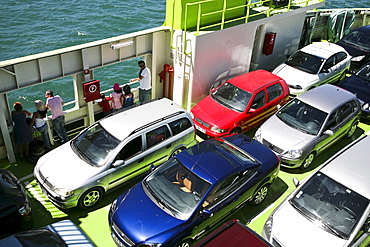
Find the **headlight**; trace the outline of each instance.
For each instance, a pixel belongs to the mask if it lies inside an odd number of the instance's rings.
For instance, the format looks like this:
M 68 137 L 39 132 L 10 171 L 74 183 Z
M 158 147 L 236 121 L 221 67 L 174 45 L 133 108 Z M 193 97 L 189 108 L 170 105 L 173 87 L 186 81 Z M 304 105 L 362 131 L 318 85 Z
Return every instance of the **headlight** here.
M 283 157 L 290 159 L 296 159 L 300 157 L 301 157 L 302 153 L 302 150 L 301 149 L 298 149 L 294 150 L 290 150 L 284 154 L 283 153 Z
M 19 209 L 19 213 L 23 216 L 27 216 L 31 211 L 31 208 L 27 199 L 24 205 L 24 206 Z
M 261 129 L 259 127 L 255 133 L 254 138 L 254 139 L 261 143 L 262 143 L 261 133 Z
M 192 119 L 194 119 L 194 115 L 191 111 L 190 114 L 190 115 Z
M 271 241 L 273 221 L 273 216 L 270 215 L 263 228 L 263 234 L 267 241 L 268 240 L 270 243 Z
M 57 188 L 53 190 L 55 191 L 54 192 L 60 196 L 63 197 L 67 197 L 73 195 L 74 191 L 73 193 L 73 190 L 67 189 Z
M 211 127 L 211 131 L 213 131 L 219 133 L 224 133 L 225 131 L 226 130 L 215 127 Z
M 361 55 L 363 56 L 359 56 L 351 58 L 351 61 L 358 62 L 362 60 L 365 56 L 366 55 Z

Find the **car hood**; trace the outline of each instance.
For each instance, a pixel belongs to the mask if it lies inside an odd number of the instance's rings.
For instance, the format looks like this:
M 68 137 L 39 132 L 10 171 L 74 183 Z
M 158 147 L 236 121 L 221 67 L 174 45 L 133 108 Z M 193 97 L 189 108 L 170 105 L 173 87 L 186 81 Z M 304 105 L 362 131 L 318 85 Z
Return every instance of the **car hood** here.
M 273 220 L 272 235 L 281 243 L 286 247 L 296 247 L 298 242 L 300 247 L 325 246 L 344 246 L 345 240 L 338 237 L 324 230 L 308 219 L 290 205 L 289 201 L 286 201 L 276 212 L 273 216 Z
M 285 151 L 293 149 L 297 149 L 301 148 L 306 144 L 312 140 L 315 136 L 304 133 L 294 128 L 289 126 L 283 122 L 275 115 L 271 116 L 266 122 L 261 125 L 261 137 L 269 142 L 274 145 Z
M 103 168 L 101 167 L 94 167 L 78 157 L 74 152 L 71 147 L 71 143 L 69 142 L 51 151 L 39 159 L 35 168 L 35 171 L 41 173 L 45 179 L 55 187 L 57 188 L 74 189 L 78 188 L 85 183 L 85 181 L 97 174 L 100 173 Z
M 197 104 L 193 108 L 191 111 L 194 115 L 196 117 L 209 124 L 214 125 L 220 128 L 223 128 L 231 123 L 233 123 L 236 118 L 243 113 L 234 111 L 220 104 L 213 99 L 209 96 L 207 96 Z
M 362 55 L 364 55 L 370 53 L 370 51 L 361 49 L 360 47 L 354 46 L 344 42 L 340 41 L 338 41 L 337 44 L 343 47 L 352 57 L 356 57 Z
M 361 101 L 366 102 L 370 102 L 370 82 L 364 80 L 354 75 L 341 82 L 338 86 L 339 86 L 355 94 Z
M 310 74 L 306 72 L 296 69 L 284 63 L 275 68 L 272 73 L 284 79 L 288 85 L 301 85 L 303 89 L 304 88 L 309 86 L 318 81 L 318 76 L 315 74 Z M 298 81 L 297 78 L 301 78 Z
M 154 238 L 161 239 L 160 234 L 171 231 L 177 232 L 176 228 L 182 229 L 181 224 L 185 222 L 178 219 L 167 213 L 160 208 L 147 196 L 142 187 L 142 183 L 139 183 L 126 194 L 118 203 L 117 201 L 117 208 L 113 215 L 113 220 L 123 233 L 127 235 L 130 239 L 136 243 L 139 243 Z M 173 234 L 166 234 L 165 238 L 169 237 Z M 166 240 L 163 238 L 162 242 Z

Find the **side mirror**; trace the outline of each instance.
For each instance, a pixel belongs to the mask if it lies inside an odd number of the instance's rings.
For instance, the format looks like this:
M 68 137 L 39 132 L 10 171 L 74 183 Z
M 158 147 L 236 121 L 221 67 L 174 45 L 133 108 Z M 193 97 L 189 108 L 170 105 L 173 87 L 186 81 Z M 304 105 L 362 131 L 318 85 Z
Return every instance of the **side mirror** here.
M 253 108 L 252 108 L 247 112 L 249 113 L 253 113 L 257 110 Z
M 328 69 L 322 68 L 320 73 L 328 73 L 330 71 Z
M 124 160 L 115 160 L 113 164 L 112 163 L 112 167 L 117 167 L 122 165 L 123 163 L 124 165 Z
M 206 209 L 202 211 L 201 211 L 200 215 L 205 218 L 209 218 L 213 216 L 213 213 L 210 211 Z
M 335 134 L 334 133 L 333 130 L 329 130 L 331 129 L 324 131 L 324 133 L 323 134 L 331 136 Z
M 292 181 L 293 179 L 293 184 L 296 186 L 294 187 L 298 187 L 300 183 L 300 182 L 296 177 L 293 177 Z

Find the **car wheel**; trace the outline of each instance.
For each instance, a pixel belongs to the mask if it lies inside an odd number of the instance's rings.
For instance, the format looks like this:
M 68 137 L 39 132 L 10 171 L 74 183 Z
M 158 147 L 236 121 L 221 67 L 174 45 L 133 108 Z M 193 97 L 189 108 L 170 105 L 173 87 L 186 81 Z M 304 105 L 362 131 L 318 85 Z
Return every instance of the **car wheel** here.
M 301 167 L 301 169 L 305 169 L 309 167 L 313 161 L 315 157 L 315 153 L 313 152 L 309 154 L 305 159 L 301 165 L 300 169 Z
M 241 133 L 241 129 L 238 127 L 234 128 L 230 133 L 230 134 L 234 134 Z
M 188 240 L 184 240 L 178 244 L 177 247 L 190 247 L 191 246 L 191 242 Z
M 351 126 L 346 135 L 346 138 L 351 138 L 354 134 L 356 130 L 358 123 L 358 121 L 354 121 L 356 122 L 353 122 Z
M 83 194 L 80 198 L 79 201 L 79 206 L 84 209 L 86 209 L 90 208 L 95 205 L 100 201 L 103 196 L 103 192 L 102 189 L 95 187 L 97 188 L 94 188 L 90 189 Z
M 184 148 L 181 148 L 177 149 L 172 153 L 170 157 L 172 157 L 181 152 L 185 149 Z
M 265 199 L 269 191 L 269 184 L 265 184 L 257 190 L 254 196 L 252 201 L 250 202 L 254 205 L 258 205 L 262 203 Z

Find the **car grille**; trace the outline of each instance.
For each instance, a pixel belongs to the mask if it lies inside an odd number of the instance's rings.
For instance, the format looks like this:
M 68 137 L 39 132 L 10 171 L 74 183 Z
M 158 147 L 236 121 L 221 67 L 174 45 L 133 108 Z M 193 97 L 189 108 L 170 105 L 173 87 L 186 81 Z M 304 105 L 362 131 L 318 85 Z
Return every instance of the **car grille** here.
M 125 245 L 132 246 L 133 246 L 136 244 L 128 238 L 117 226 L 113 221 L 112 223 L 112 228 L 116 234 L 119 238 L 119 240 L 123 241 Z
M 41 181 L 39 181 L 41 185 L 42 183 L 43 187 L 48 187 L 46 188 L 50 189 L 52 188 L 52 184 L 49 182 L 47 180 L 43 175 L 41 172 L 39 172 Z
M 279 154 L 282 154 L 283 153 L 283 149 L 280 148 L 276 146 L 264 139 L 263 138 L 262 142 L 265 146 L 269 148 L 275 152 Z
M 208 124 L 196 117 L 195 116 L 195 120 L 199 123 L 207 128 L 211 127 L 210 126 L 210 124 Z

